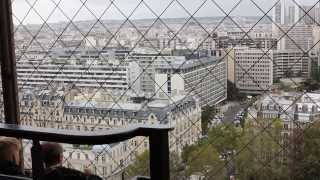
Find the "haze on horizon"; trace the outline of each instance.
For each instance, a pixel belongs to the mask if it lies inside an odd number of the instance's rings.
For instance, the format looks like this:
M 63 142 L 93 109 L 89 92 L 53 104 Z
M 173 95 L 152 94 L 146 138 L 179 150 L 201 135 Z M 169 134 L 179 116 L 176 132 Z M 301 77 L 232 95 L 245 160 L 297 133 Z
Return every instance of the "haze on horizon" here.
M 133 12 L 141 0 L 114 0 L 115 6 L 110 4 L 110 0 L 39 0 L 13 0 L 13 19 L 15 24 L 19 24 L 23 19 L 23 24 L 42 24 L 44 19 L 49 23 L 53 23 L 70 20 L 65 16 L 67 16 L 71 19 L 74 17 L 73 21 L 78 21 L 91 20 L 99 18 L 103 20 L 123 20 L 131 14 L 130 19 L 149 19 L 156 18 L 155 14 L 160 15 L 161 13 L 161 18 L 182 18 L 189 17 L 192 13 L 196 17 L 207 17 L 226 16 L 212 1 L 216 2 L 227 14 L 234 6 L 239 3 L 238 7 L 229 15 L 234 16 L 263 16 L 263 14 L 254 4 L 251 0 L 182 0 L 174 1 L 166 11 L 162 14 L 166 7 L 170 4 L 172 0 L 143 0 L 143 3 Z M 266 12 L 270 10 L 276 1 L 270 0 L 252 0 L 262 9 Z M 295 1 L 301 5 L 315 5 L 316 3 L 320 4 L 318 0 L 297 0 Z M 57 4 L 59 8 L 56 9 L 48 19 L 48 17 Z M 37 12 L 29 9 L 32 4 Z M 149 10 L 147 6 L 154 11 L 155 15 Z M 86 6 L 82 6 L 82 2 L 86 2 Z M 185 11 L 181 5 L 185 7 L 185 8 L 190 14 Z M 104 12 L 107 7 L 110 7 L 106 12 Z M 286 0 L 290 2 L 294 0 Z M 269 12 L 270 16 L 272 11 Z M 40 14 L 42 18 L 39 17 Z

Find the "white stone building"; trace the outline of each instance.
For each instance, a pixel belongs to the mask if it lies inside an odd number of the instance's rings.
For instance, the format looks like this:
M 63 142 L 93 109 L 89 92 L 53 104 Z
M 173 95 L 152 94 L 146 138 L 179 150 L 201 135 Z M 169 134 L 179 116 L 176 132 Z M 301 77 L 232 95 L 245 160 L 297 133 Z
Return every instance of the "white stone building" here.
M 291 93 L 267 94 L 262 98 L 258 104 L 258 117 L 261 117 L 263 119 L 270 119 L 279 118 L 283 121 L 284 125 L 284 130 L 288 130 L 308 124 L 318 120 L 320 120 L 320 94 L 316 93 L 302 93 L 304 94 L 298 93 L 293 92 Z
M 94 131 L 115 128 L 120 128 L 135 124 L 165 124 L 175 129 L 169 133 L 169 141 L 170 151 L 180 154 L 185 146 L 196 143 L 202 137 L 201 122 L 201 110 L 199 102 L 196 98 L 183 96 L 176 96 L 169 99 L 154 99 L 148 102 L 135 103 L 131 102 L 122 102 L 116 103 L 79 100 L 75 100 L 63 103 L 64 96 L 59 92 L 45 92 L 35 98 L 32 92 L 26 92 L 22 97 L 22 115 L 21 124 L 26 125 L 72 130 L 87 131 Z M 99 175 L 108 178 L 117 178 L 122 169 L 131 163 L 135 156 L 147 150 L 149 146 L 148 139 L 141 137 L 137 137 L 120 143 L 110 145 L 87 147 L 78 147 L 66 145 L 64 154 L 67 161 L 65 165 L 71 167 L 82 170 L 85 168 L 89 168 Z

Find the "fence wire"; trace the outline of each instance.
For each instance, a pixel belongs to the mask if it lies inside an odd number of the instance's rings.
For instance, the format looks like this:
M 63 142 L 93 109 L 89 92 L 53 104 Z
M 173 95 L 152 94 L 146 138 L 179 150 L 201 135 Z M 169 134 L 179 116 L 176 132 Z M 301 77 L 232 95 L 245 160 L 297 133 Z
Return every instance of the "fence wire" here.
M 308 2 L 292 0 L 279 0 L 267 3 L 262 1 L 242 0 L 227 2 L 220 0 L 199 0 L 195 1 L 177 0 L 156 1 L 148 0 L 131 1 L 119 0 L 12 0 L 15 46 L 19 92 L 20 120 L 23 125 L 85 131 L 91 131 L 123 127 L 133 124 L 165 124 L 175 128 L 169 136 L 171 179 L 289 179 L 320 178 L 320 174 L 311 171 L 318 168 L 316 147 L 318 142 L 317 121 L 320 117 L 320 2 L 315 0 Z M 124 142 L 100 146 L 70 145 L 64 143 L 64 166 L 81 170 L 89 169 L 94 173 L 106 179 L 129 179 L 138 175 L 148 175 L 148 139 L 138 137 Z M 33 143 L 23 140 L 25 168 L 31 169 L 30 147 Z M 3 104 L 0 112 L 4 120 Z M 299 156 L 301 150 L 305 155 Z

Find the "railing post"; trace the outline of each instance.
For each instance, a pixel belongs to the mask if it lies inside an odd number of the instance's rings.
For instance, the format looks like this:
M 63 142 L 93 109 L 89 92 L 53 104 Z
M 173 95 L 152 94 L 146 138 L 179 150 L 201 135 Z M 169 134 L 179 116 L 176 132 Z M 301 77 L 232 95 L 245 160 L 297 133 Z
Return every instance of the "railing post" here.
M 34 180 L 37 180 L 43 175 L 44 171 L 43 157 L 42 154 L 40 142 L 37 140 L 33 140 L 33 145 L 31 149 L 32 165 L 32 175 Z
M 168 135 L 168 131 L 160 131 L 162 132 L 152 134 L 149 139 L 150 143 L 150 174 L 151 180 L 168 180 L 170 179 L 169 172 L 169 150 Z
M 6 123 L 13 124 L 19 124 L 19 113 L 17 84 L 16 73 L 16 62 L 15 55 L 13 27 L 12 17 L 11 0 L 1 0 L 0 3 L 0 51 L 1 69 L 2 83 L 3 95 L 4 109 L 5 119 Z

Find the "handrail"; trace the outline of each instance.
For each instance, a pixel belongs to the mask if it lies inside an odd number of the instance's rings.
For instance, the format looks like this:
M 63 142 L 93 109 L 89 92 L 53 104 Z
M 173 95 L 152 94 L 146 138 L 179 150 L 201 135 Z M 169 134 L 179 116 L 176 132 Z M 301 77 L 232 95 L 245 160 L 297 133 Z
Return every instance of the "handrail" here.
M 82 131 L 66 130 L 50 128 L 43 128 L 26 126 L 10 124 L 0 124 L 0 136 L 6 136 L 27 139 L 31 139 L 41 141 L 47 141 L 74 144 L 98 145 L 105 144 L 110 144 L 122 141 L 138 136 L 142 136 L 149 137 L 154 134 L 162 132 L 168 132 L 174 129 L 164 125 L 135 125 L 129 126 L 122 128 L 118 128 L 106 130 L 86 131 Z
M 101 130 L 86 132 L 67 130 L 48 128 L 43 128 L 26 126 L 9 124 L 0 124 L 0 136 L 16 137 L 17 138 L 33 140 L 33 146 L 31 149 L 32 163 L 33 179 L 37 180 L 43 172 L 43 162 L 41 154 L 41 150 L 40 141 L 44 141 L 74 144 L 99 145 L 104 144 L 111 144 L 133 138 L 137 136 L 142 136 L 149 137 L 150 151 L 150 174 L 151 180 L 169 180 L 169 151 L 168 134 L 173 128 L 163 125 L 134 125 L 124 128 L 120 128 L 105 130 Z
M 33 180 L 30 178 L 17 176 L 13 176 L 9 175 L 0 174 L 0 179 L 3 180 Z

